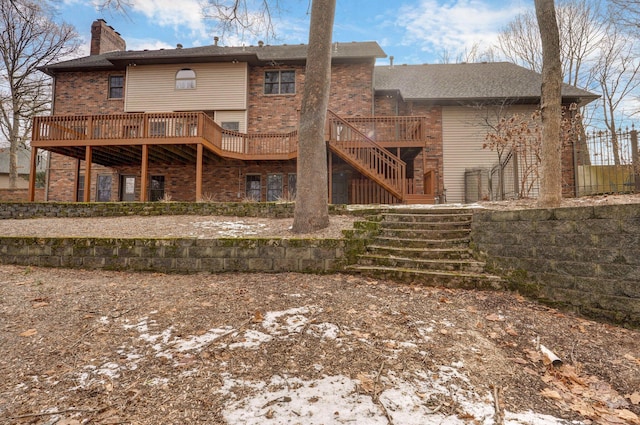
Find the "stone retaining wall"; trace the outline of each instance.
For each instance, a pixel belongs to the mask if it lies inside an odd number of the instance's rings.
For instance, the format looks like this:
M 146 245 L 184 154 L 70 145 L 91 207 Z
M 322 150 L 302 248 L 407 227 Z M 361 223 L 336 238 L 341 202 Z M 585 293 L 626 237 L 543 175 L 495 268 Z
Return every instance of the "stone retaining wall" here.
M 634 326 L 640 326 L 640 205 L 609 205 L 605 206 L 509 211 L 495 211 L 481 210 L 474 213 L 472 228 L 472 239 L 476 252 L 497 272 L 508 277 L 511 288 L 531 297 L 547 302 L 564 304 L 592 317 L 599 317 Z
M 125 203 L 121 202 L 107 203 L 68 203 L 54 202 L 40 203 L 18 202 L 5 202 L 0 204 L 0 219 L 14 219 L 44 217 L 99 217 L 137 215 L 212 215 L 280 218 L 293 217 L 295 203 L 259 203 L 255 202 L 237 203 L 214 203 L 204 202 L 200 203 L 186 202 L 155 202 L 141 203 L 137 202 Z M 336 205 L 330 205 L 330 213 L 338 213 L 344 210 L 344 206 Z
M 190 238 L 150 239 L 67 238 L 0 237 L 0 263 L 36 266 L 118 270 L 149 271 L 172 273 L 218 272 L 302 272 L 325 273 L 341 271 L 346 263 L 353 262 L 356 253 L 364 249 L 364 241 L 355 237 L 348 239 L 273 239 L 264 238 L 246 239 L 198 239 Z

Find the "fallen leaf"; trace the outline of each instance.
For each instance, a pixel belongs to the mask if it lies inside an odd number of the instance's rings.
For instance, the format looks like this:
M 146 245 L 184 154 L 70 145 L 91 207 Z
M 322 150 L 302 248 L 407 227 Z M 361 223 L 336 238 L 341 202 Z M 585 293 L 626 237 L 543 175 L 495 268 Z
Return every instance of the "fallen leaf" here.
M 546 383 L 552 382 L 554 379 L 554 377 L 548 374 L 545 374 L 545 375 L 541 377 L 541 380 Z
M 640 418 L 634 413 L 627 409 L 620 409 L 614 411 L 618 417 L 627 421 L 631 421 L 633 423 L 640 423 Z
M 56 423 L 59 425 L 80 425 L 81 423 L 81 422 L 75 419 L 63 419 L 60 421 Z
M 33 308 L 39 308 L 44 307 L 49 305 L 49 303 L 47 302 L 37 302 L 32 305 Z
M 259 323 L 263 322 L 264 318 L 263 314 L 261 311 L 257 310 L 258 311 L 255 311 L 252 321 L 254 323 Z
M 512 336 L 517 336 L 519 335 L 517 331 L 511 327 L 507 327 L 505 330 L 506 333 Z
M 28 337 L 33 336 L 37 334 L 37 330 L 32 328 L 33 329 L 29 329 L 19 334 L 22 337 Z
M 446 335 L 449 333 L 446 329 L 442 329 L 439 332 L 441 333 L 439 334 Z
M 522 358 L 519 357 L 515 358 L 509 359 L 518 364 L 526 365 L 524 364 L 529 364 L 529 362 Z
M 469 312 L 474 313 L 478 313 L 478 311 L 476 307 L 472 306 L 469 306 L 465 309 Z
M 625 354 L 624 357 L 626 359 L 636 363 L 640 364 L 640 359 L 633 356 L 634 355 L 629 354 Z
M 539 393 L 544 397 L 556 400 L 563 400 L 562 396 L 556 391 L 549 388 L 545 388 Z
M 637 391 L 632 394 L 628 394 L 624 396 L 628 399 L 629 399 L 632 404 L 640 404 L 640 392 L 637 392 Z
M 443 296 L 441 298 L 440 296 L 439 302 L 442 303 L 452 303 L 452 301 L 450 301 L 447 297 Z
M 366 375 L 362 373 L 361 373 L 357 375 L 357 379 L 360 381 L 360 385 L 363 391 L 367 392 L 368 393 L 372 393 L 374 390 L 375 384 L 373 380 Z
M 503 321 L 506 319 L 502 316 L 494 313 L 484 317 L 487 319 L 485 320 L 494 321 Z

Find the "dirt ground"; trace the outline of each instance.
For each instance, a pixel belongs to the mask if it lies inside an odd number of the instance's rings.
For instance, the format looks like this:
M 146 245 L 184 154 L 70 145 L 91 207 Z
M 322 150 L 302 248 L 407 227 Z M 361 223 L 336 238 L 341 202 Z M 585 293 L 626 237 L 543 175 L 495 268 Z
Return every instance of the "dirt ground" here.
M 528 301 L 514 294 L 455 290 L 401 284 L 346 275 L 261 274 L 171 275 L 0 266 L 0 423 L 5 424 L 305 424 L 467 424 L 544 424 L 585 423 L 640 424 L 640 332 L 578 318 Z M 537 344 L 547 347 L 564 361 L 563 367 L 549 365 Z
M 512 293 L 454 290 L 403 284 L 349 275 L 261 274 L 177 275 L 37 268 L 0 265 L 0 424 L 326 424 L 640 424 L 640 332 L 587 320 L 537 304 Z M 555 367 L 543 352 L 547 348 L 560 358 L 563 364 Z M 180 228 L 192 231 L 203 220 L 193 218 Z M 278 222 L 270 233 L 287 232 L 287 222 Z M 7 229 L 31 220 L 4 220 Z M 72 232 L 76 229 L 49 223 L 40 225 Z M 92 222 L 74 220 L 65 224 L 78 223 L 90 230 Z M 235 229 L 232 219 L 221 227 Z M 252 228 L 265 228 L 255 221 Z

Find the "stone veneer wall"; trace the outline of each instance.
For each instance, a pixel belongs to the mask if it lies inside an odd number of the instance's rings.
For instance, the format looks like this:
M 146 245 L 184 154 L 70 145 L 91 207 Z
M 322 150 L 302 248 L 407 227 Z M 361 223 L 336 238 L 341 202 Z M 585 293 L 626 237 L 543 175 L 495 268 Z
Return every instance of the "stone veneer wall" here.
M 486 260 L 489 266 L 507 277 L 511 288 L 538 300 L 569 306 L 588 316 L 607 319 L 636 327 L 640 326 L 640 205 L 608 205 L 598 206 L 508 211 L 476 211 L 473 216 L 472 239 L 476 252 Z

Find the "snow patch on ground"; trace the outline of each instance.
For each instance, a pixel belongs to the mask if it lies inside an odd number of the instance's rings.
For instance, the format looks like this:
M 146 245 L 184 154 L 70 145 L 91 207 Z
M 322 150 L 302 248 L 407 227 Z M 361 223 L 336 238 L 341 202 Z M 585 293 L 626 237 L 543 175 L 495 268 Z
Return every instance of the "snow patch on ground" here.
M 222 413 L 229 424 L 336 424 L 353 423 L 369 425 L 393 423 L 407 425 L 447 424 L 452 425 L 472 423 L 486 425 L 495 424 L 494 400 L 489 389 L 475 389 L 466 373 L 464 362 L 453 359 L 450 365 L 439 365 L 434 371 L 395 372 L 391 370 L 372 370 L 355 378 L 342 375 L 324 375 L 320 378 L 307 380 L 277 374 L 260 381 L 247 381 L 226 372 L 221 374 L 222 383 L 216 392 L 225 396 L 226 406 Z M 174 336 L 174 326 L 159 330 L 158 323 L 147 315 L 132 323 L 125 319 L 120 325 L 126 330 L 132 330 L 138 333 L 134 337 L 148 345 L 137 350 L 122 344 L 115 352 L 119 355 L 119 362 L 93 359 L 94 365 L 87 365 L 76 378 L 78 384 L 74 390 L 118 380 L 124 371 L 137 369 L 151 355 L 172 359 L 199 352 L 210 346 L 235 350 L 256 350 L 262 345 L 299 337 L 302 332 L 322 340 L 340 340 L 340 346 L 349 338 L 369 345 L 368 334 L 354 329 L 342 329 L 332 322 L 314 323 L 314 318 L 322 310 L 312 304 L 286 310 L 266 312 L 248 328 L 219 324 L 200 334 L 181 337 Z M 383 340 L 388 356 L 400 350 L 414 350 L 419 353 L 419 344 L 430 339 L 435 327 L 453 327 L 450 322 L 434 323 L 414 323 L 420 337 L 417 341 Z M 580 424 L 533 412 L 504 412 L 506 425 L 557 425 Z M 144 384 L 151 386 L 172 385 L 169 378 L 157 376 Z M 181 379 L 186 379 L 198 373 L 197 365 L 181 373 Z M 313 366 L 319 373 L 325 369 L 321 363 Z M 180 362 L 174 361 L 174 367 L 184 367 Z M 97 323 L 104 324 L 104 318 L 98 318 Z M 226 367 L 226 362 L 220 362 L 220 368 Z

